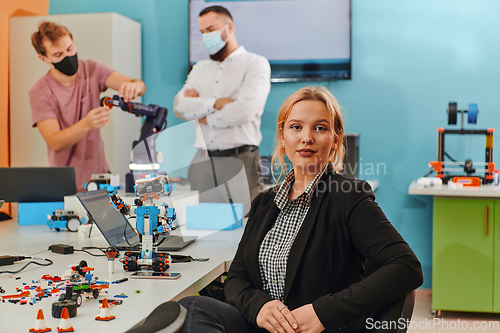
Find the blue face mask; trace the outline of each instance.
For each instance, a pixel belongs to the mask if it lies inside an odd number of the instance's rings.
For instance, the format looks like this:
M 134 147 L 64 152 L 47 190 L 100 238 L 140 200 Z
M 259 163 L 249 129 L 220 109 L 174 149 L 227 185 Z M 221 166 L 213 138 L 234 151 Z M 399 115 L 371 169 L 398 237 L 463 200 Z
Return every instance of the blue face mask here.
M 227 42 L 227 38 L 225 42 L 221 36 L 221 30 L 211 32 L 202 34 L 202 37 L 203 43 L 210 55 L 213 55 L 220 51 L 226 44 Z

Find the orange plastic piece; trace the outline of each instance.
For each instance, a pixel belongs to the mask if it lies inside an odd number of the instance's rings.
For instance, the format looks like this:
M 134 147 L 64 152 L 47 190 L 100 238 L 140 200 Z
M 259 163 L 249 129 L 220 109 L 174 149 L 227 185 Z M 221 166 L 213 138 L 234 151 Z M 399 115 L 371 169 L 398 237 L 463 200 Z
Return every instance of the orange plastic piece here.
M 488 128 L 487 131 L 489 133 L 494 133 L 495 132 L 495 128 Z
M 439 132 L 443 132 L 446 130 L 444 128 L 440 127 L 438 127 L 437 130 Z
M 109 108 L 110 110 L 113 106 L 113 101 L 112 103 L 113 99 L 110 97 L 105 97 L 103 101 L 103 105 Z
M 34 328 L 29 329 L 30 332 L 46 332 L 51 331 L 51 328 L 48 328 L 45 324 L 44 317 L 42 309 L 39 309 L 38 311 L 36 320 Z
M 495 163 L 493 162 L 489 162 L 488 165 L 487 170 L 488 168 L 488 173 L 494 173 L 495 171 Z
M 115 316 L 110 315 L 110 312 L 107 298 L 104 298 L 101 305 L 100 314 L 98 317 L 95 317 L 95 320 L 109 321 L 110 320 L 115 319 Z
M 58 282 L 62 281 L 61 277 L 57 276 L 56 277 L 52 277 L 51 275 L 46 274 L 41 277 L 42 280 L 49 280 L 53 282 Z
M 454 177 L 453 180 L 454 183 L 458 183 L 463 184 L 464 187 L 477 187 L 481 185 L 480 178 L 478 177 Z
M 89 286 L 91 287 L 90 288 L 94 289 L 98 289 L 99 290 L 109 288 L 109 285 L 105 284 L 96 285 L 94 284 Z
M 485 179 L 494 179 L 494 176 L 492 175 L 485 175 Z
M 30 296 L 30 292 L 29 291 L 25 291 L 19 294 L 11 295 L 0 296 L 1 299 L 12 299 L 26 297 Z
M 65 306 L 62 311 L 61 316 L 60 327 L 58 326 L 57 328 L 58 332 L 74 332 L 74 328 L 70 325 L 69 320 L 69 313 L 67 308 Z
M 443 162 L 441 161 L 431 161 L 428 166 L 433 168 L 435 172 L 439 173 L 443 171 Z M 439 178 L 439 175 L 438 176 Z

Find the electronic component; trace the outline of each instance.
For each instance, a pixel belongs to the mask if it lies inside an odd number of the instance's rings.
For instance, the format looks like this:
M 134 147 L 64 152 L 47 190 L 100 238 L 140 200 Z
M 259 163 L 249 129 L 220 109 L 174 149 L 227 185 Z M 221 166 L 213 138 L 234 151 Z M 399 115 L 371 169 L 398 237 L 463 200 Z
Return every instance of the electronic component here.
M 54 244 L 49 247 L 49 251 L 50 250 L 55 253 L 66 254 L 73 254 L 74 252 L 74 248 L 72 245 L 60 244 Z

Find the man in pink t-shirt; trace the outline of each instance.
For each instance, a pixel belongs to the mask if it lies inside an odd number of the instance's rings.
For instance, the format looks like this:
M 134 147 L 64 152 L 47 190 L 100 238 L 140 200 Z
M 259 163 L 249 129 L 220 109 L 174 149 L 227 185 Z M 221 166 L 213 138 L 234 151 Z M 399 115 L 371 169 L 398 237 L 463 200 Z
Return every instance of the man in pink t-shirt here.
M 132 79 L 112 70 L 109 66 L 100 61 L 90 59 L 78 60 L 76 47 L 73 42 L 72 35 L 66 27 L 50 22 L 44 21 L 39 24 L 37 32 L 33 33 L 31 37 L 32 43 L 41 61 L 49 66 L 50 70 L 35 83 L 29 92 L 29 97 L 31 106 L 33 127 L 37 127 L 47 144 L 49 165 L 54 167 L 59 166 L 74 166 L 76 175 L 77 191 L 85 191 L 83 183 L 89 181 L 91 174 L 100 173 L 106 173 L 110 171 L 105 157 L 103 143 L 99 129 L 109 123 L 109 116 L 111 112 L 108 108 L 99 106 L 100 93 L 110 88 L 118 91 L 126 103 L 143 94 L 147 88 L 141 80 Z

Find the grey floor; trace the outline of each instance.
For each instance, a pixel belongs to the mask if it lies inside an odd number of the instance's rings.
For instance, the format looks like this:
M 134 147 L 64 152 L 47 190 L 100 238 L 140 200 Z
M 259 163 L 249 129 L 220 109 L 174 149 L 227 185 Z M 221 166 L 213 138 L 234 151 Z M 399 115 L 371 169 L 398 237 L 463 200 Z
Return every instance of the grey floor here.
M 500 314 L 473 313 L 463 312 L 452 312 L 442 311 L 439 317 L 435 318 L 431 313 L 431 301 L 432 291 L 429 289 L 418 289 L 416 293 L 416 300 L 412 319 L 408 331 L 410 333 L 440 333 L 463 332 L 500 333 Z

